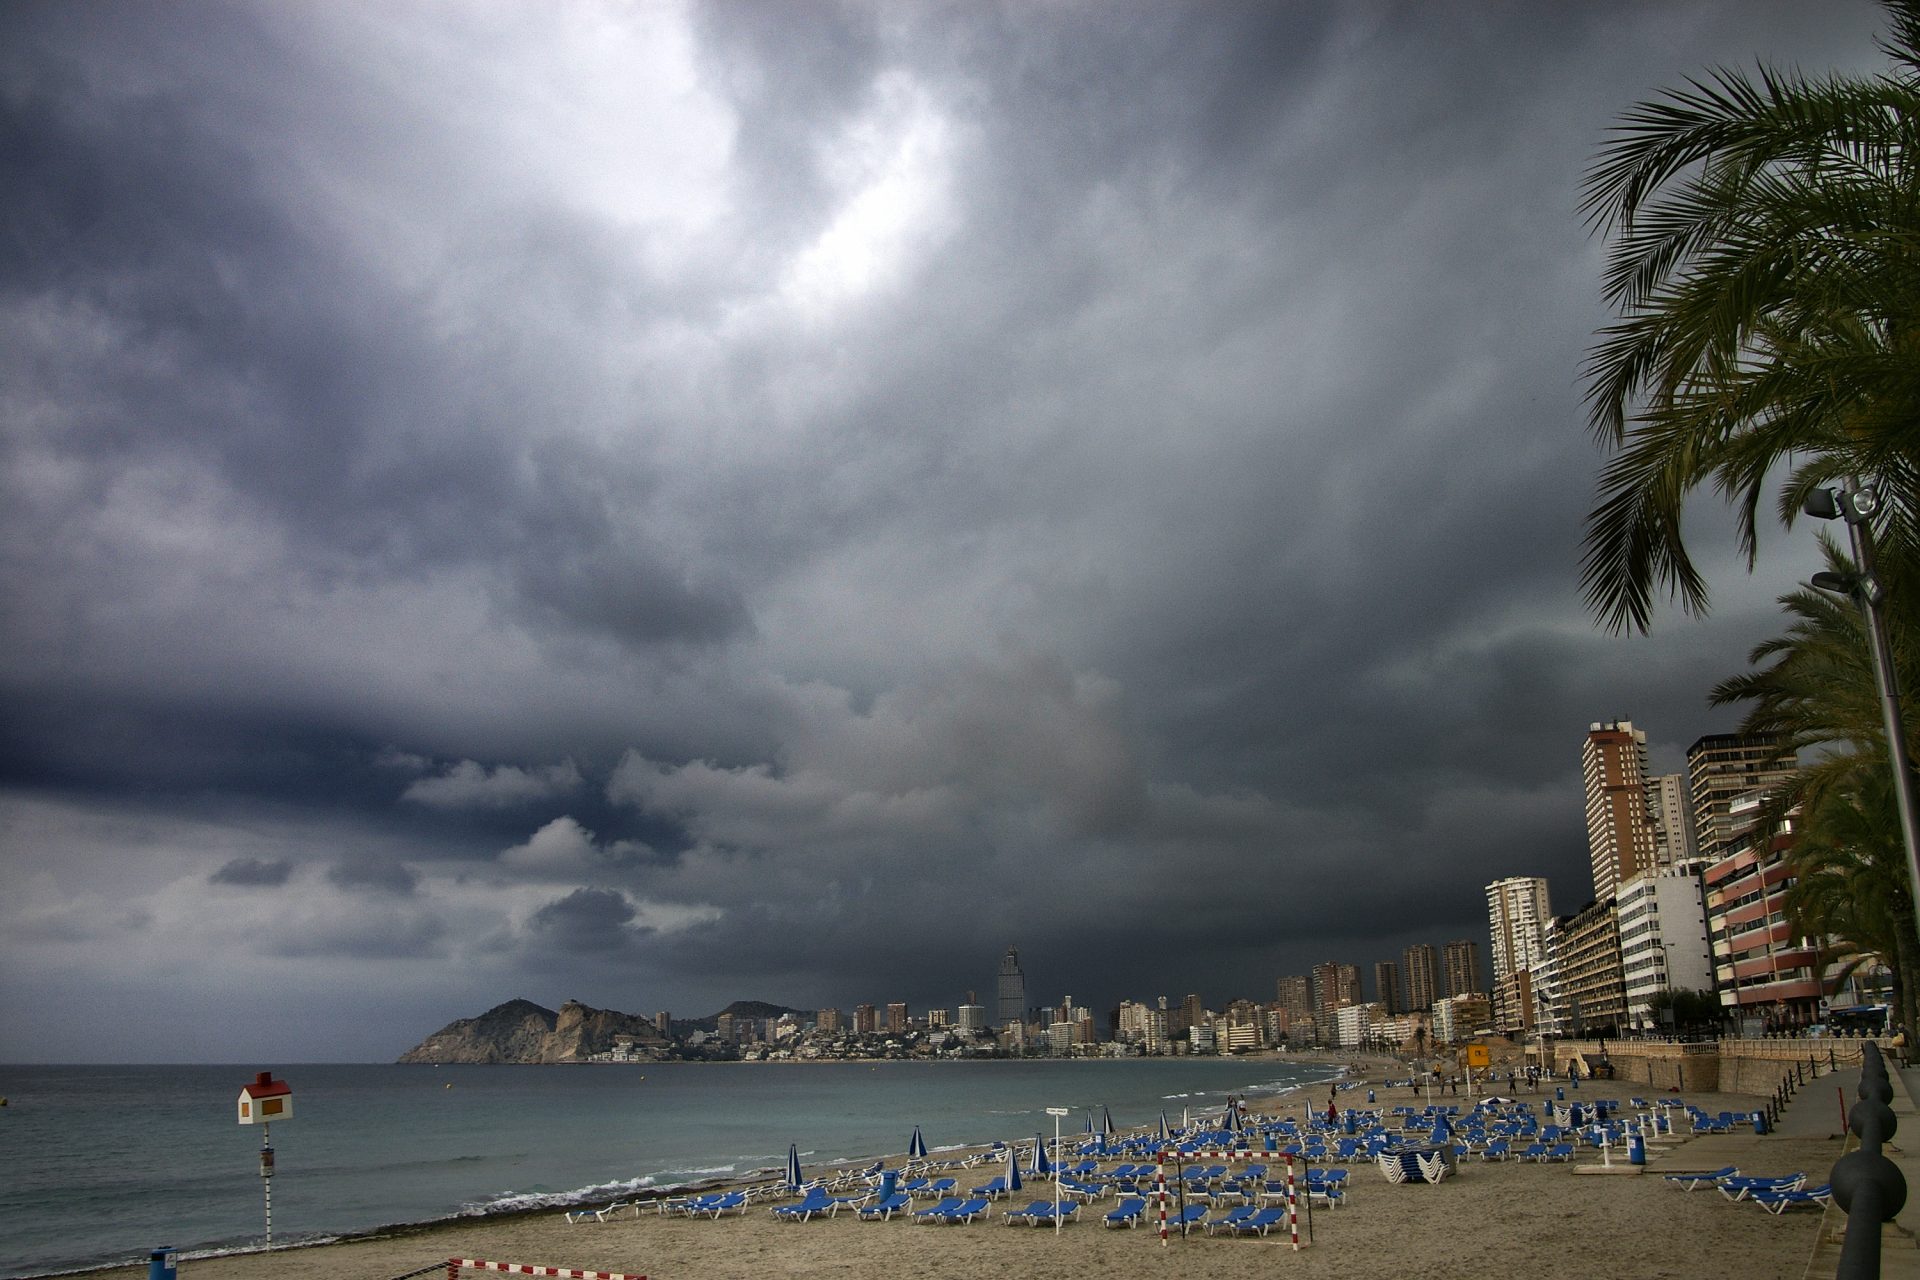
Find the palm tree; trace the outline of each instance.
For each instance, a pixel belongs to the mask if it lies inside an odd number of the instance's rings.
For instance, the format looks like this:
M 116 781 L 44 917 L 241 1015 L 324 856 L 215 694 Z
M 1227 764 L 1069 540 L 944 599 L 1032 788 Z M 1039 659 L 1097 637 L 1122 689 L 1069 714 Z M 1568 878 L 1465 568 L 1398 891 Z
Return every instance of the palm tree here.
M 1904 1025 L 1914 1025 L 1915 984 L 1910 980 L 1916 956 L 1914 905 L 1894 816 L 1891 777 L 1883 759 L 1863 761 L 1866 767 L 1847 783 L 1832 789 L 1802 828 L 1790 860 L 1796 879 L 1786 895 L 1787 913 L 1798 933 L 1829 939 L 1822 961 L 1838 961 L 1835 977 L 1842 979 L 1874 955 L 1886 960 L 1893 975 L 1892 1003 Z
M 1656 595 L 1663 591 L 1692 613 L 1705 611 L 1708 591 L 1682 540 L 1684 499 L 1707 484 L 1735 505 L 1749 565 L 1757 551 L 1759 510 L 1769 476 L 1785 466 L 1776 515 L 1790 525 L 1812 489 L 1850 475 L 1877 486 L 1885 503 L 1881 536 L 1890 573 L 1910 569 L 1920 508 L 1920 0 L 1886 0 L 1891 32 L 1880 44 L 1895 65 L 1877 77 L 1812 79 L 1763 69 L 1755 77 L 1722 70 L 1628 110 L 1589 170 L 1583 208 L 1596 230 L 1613 236 L 1604 288 L 1620 319 L 1603 329 L 1589 362 L 1590 427 L 1615 455 L 1602 472 L 1599 504 L 1590 514 L 1581 576 L 1589 605 L 1610 630 L 1648 629 Z
M 1800 811 L 1799 836 L 1788 857 L 1796 881 L 1787 895 L 1787 912 L 1798 934 L 1835 940 L 1824 959 L 1839 959 L 1842 978 L 1868 954 L 1880 954 L 1894 969 L 1896 994 L 1908 1025 L 1915 1025 L 1910 1004 L 1920 993 L 1913 900 L 1896 811 L 1865 621 L 1857 609 L 1819 591 L 1801 589 L 1779 598 L 1791 622 L 1785 633 L 1758 646 L 1748 655 L 1753 670 L 1721 682 L 1709 694 L 1712 705 L 1749 704 L 1740 731 L 1776 741 L 1780 758 L 1804 761 L 1763 810 L 1760 821 L 1769 829 L 1794 808 Z M 1822 537 L 1828 569 L 1844 577 L 1855 567 L 1832 541 Z M 1919 636 L 1912 593 L 1901 596 L 1900 636 Z M 1901 652 L 1896 663 L 1912 669 L 1911 653 Z

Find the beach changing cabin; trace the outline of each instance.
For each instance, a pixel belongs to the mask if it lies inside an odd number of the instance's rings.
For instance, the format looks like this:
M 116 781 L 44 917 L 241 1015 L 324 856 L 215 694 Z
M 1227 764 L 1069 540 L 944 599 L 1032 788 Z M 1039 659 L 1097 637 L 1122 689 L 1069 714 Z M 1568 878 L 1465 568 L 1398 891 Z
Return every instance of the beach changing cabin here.
M 290 1118 L 292 1113 L 292 1092 L 286 1081 L 273 1079 L 270 1072 L 259 1072 L 254 1081 L 241 1089 L 238 1099 L 238 1123 L 246 1125 Z

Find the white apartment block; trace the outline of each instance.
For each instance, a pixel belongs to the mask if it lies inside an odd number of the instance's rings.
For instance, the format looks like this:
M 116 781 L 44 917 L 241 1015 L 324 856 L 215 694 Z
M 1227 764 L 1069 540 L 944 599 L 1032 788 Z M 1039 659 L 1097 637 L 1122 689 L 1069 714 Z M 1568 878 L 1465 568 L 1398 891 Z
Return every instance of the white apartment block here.
M 1617 902 L 1621 953 L 1626 991 L 1628 1025 L 1651 1028 L 1656 1024 L 1650 1003 L 1657 993 L 1670 989 L 1714 990 L 1711 949 L 1702 886 L 1698 876 L 1686 871 L 1663 871 L 1636 876 L 1621 886 Z
M 1336 1044 L 1343 1048 L 1360 1047 L 1370 1038 L 1373 1023 L 1385 1014 L 1382 1006 L 1376 1003 L 1347 1005 L 1335 1010 L 1335 1028 Z

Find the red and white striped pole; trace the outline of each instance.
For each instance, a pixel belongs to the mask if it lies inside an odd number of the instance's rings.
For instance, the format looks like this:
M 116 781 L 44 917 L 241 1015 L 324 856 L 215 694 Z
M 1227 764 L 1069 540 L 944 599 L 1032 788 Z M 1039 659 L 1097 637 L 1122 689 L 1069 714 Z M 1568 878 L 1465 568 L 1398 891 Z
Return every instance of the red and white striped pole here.
M 461 1269 L 493 1271 L 512 1274 L 559 1278 L 559 1280 L 647 1280 L 647 1277 L 594 1270 L 585 1270 L 469 1259 L 451 1258 L 448 1263 L 449 1280 L 456 1280 Z
M 1299 1251 L 1299 1240 L 1297 1202 L 1293 1158 L 1290 1153 L 1287 1158 L 1287 1198 L 1289 1227 L 1293 1252 Z
M 1168 1196 L 1164 1171 L 1165 1156 L 1163 1150 L 1156 1153 L 1156 1178 L 1159 1206 L 1159 1236 L 1163 1248 L 1168 1246 L 1167 1204 Z

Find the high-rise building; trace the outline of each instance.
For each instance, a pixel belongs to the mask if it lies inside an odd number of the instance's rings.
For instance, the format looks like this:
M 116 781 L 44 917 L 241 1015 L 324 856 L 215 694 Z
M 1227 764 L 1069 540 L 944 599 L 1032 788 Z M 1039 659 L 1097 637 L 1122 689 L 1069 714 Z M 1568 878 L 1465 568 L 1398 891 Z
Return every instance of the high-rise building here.
M 1290 1025 L 1299 1025 L 1310 1019 L 1314 1009 L 1313 988 L 1312 978 L 1306 976 L 1283 976 L 1276 979 L 1276 1001 L 1286 1012 Z
M 1647 790 L 1650 813 L 1654 821 L 1657 846 L 1656 863 L 1662 869 L 1690 864 L 1699 857 L 1696 826 L 1693 815 L 1688 780 L 1684 774 L 1675 773 L 1658 776 L 1649 780 Z
M 1416 944 L 1403 951 L 1402 962 L 1405 975 L 1408 1009 L 1412 1011 L 1430 1010 L 1439 994 L 1436 949 L 1430 944 Z
M 869 1003 L 863 1003 L 855 1006 L 853 1018 L 853 1029 L 856 1034 L 875 1034 L 878 1030 L 875 1006 Z
M 969 1001 L 956 1008 L 956 1025 L 961 1031 L 970 1032 L 983 1030 L 987 1027 L 985 1007 L 971 1001 L 972 993 L 969 991 Z
M 1554 919 L 1548 926 L 1546 976 L 1541 997 L 1547 1007 L 1556 1035 L 1616 1034 L 1625 1028 L 1626 1016 L 1625 982 L 1615 899 L 1610 898 L 1592 903 L 1573 915 Z
M 671 1038 L 671 1016 L 669 1011 L 659 1011 L 654 1014 L 652 1019 L 655 1029 L 661 1036 Z
M 1444 944 L 1442 950 L 1443 995 L 1449 997 L 1466 994 L 1485 993 L 1479 983 L 1480 967 L 1478 957 L 1478 943 L 1471 940 L 1454 940 Z
M 1328 961 L 1314 966 L 1312 972 L 1315 1015 L 1328 1014 L 1339 1008 L 1362 1002 L 1361 977 L 1358 965 Z
M 1534 975 L 1544 964 L 1546 927 L 1552 916 L 1546 879 L 1537 877 L 1509 877 L 1486 886 L 1492 958 L 1492 1020 L 1496 1030 L 1509 1034 L 1535 1030 L 1537 1022 L 1537 982 Z
M 828 1034 L 834 1034 L 840 1032 L 842 1023 L 840 1011 L 836 1008 L 829 1007 L 818 1010 L 816 1014 L 816 1027 L 818 1031 Z
M 1539 877 L 1510 877 L 1492 883 L 1486 887 L 1493 978 L 1495 983 L 1518 969 L 1536 969 L 1544 958 L 1546 925 L 1552 918 L 1547 880 Z
M 908 1028 L 908 1005 L 904 1002 L 891 1002 L 887 1005 L 886 1020 L 886 1028 L 889 1033 L 898 1033 L 905 1032 Z
M 1026 987 L 1024 974 L 1019 962 L 1017 948 L 1010 946 L 1002 957 L 997 977 L 997 1024 L 1004 1027 L 1023 1023 L 1026 1016 Z
M 1740 735 L 1708 735 L 1697 740 L 1687 751 L 1688 784 L 1699 855 L 1713 860 L 1725 857 L 1737 840 L 1743 841 L 1752 815 L 1734 815 L 1731 811 L 1732 802 L 1742 796 L 1775 788 L 1798 768 L 1794 757 L 1776 761 L 1777 739 Z
M 1377 999 L 1387 1014 L 1396 1014 L 1404 1011 L 1405 1005 L 1400 989 L 1399 968 L 1393 961 L 1377 961 L 1374 966 L 1374 976 Z
M 1646 734 L 1626 721 L 1591 724 L 1582 751 L 1582 770 L 1586 800 L 1586 820 L 1595 900 L 1600 902 L 1614 898 L 1619 883 L 1658 866 L 1659 845 L 1649 805 L 1646 760 Z
M 1672 869 L 1639 876 L 1623 884 L 1616 902 L 1629 1025 L 1653 1030 L 1659 1024 L 1652 1005 L 1661 992 L 1676 990 L 1713 991 L 1715 984 L 1701 878 L 1691 869 Z
M 1802 1026 L 1820 1020 L 1823 1000 L 1834 992 L 1817 939 L 1797 934 L 1785 902 L 1794 878 L 1788 857 L 1798 836 L 1795 815 L 1773 824 L 1765 823 L 1764 793 L 1755 792 L 1731 801 L 1728 813 L 1736 834 L 1724 845 L 1724 855 L 1705 870 L 1704 885 L 1709 931 L 1722 1008 L 1748 1025 L 1749 1035 L 1760 1030 Z

